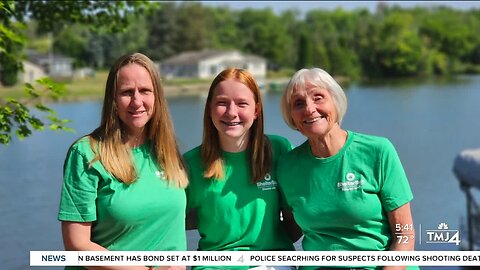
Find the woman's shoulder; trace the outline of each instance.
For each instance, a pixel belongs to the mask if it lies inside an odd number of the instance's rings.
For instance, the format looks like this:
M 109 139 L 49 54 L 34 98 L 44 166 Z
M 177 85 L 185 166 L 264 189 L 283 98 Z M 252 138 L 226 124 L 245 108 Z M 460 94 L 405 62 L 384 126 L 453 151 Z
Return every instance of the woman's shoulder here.
M 183 156 L 184 160 L 188 162 L 193 160 L 200 159 L 201 157 L 201 145 L 198 146 L 184 153 Z
M 78 139 L 74 142 L 72 144 L 70 147 L 69 152 L 75 151 L 76 152 L 86 155 L 93 154 L 93 152 L 91 146 L 91 140 L 89 135 L 86 135 Z
M 275 156 L 279 156 L 284 154 L 290 151 L 293 147 L 293 146 L 290 141 L 286 138 L 278 135 L 266 135 L 268 139 L 270 142 L 271 147 Z
M 283 145 L 285 144 L 289 145 L 291 144 L 289 140 L 283 136 L 270 134 L 266 134 L 267 137 L 272 144 L 279 144 Z
M 80 138 L 73 142 L 69 149 L 68 149 L 65 160 L 65 163 L 72 162 L 79 162 L 80 160 L 84 160 L 82 161 L 88 163 L 91 161 L 95 158 L 95 154 L 92 149 L 90 140 L 90 136 L 87 135 Z
M 375 149 L 382 150 L 386 148 L 393 148 L 393 145 L 391 141 L 387 138 L 382 136 L 366 134 L 355 132 L 349 131 L 349 136 L 353 136 L 352 140 L 357 144 L 365 146 L 371 148 Z
M 306 140 L 306 141 L 299 145 L 295 147 L 291 150 L 281 156 L 280 160 L 287 163 L 288 164 L 297 160 L 304 157 L 308 156 L 309 147 L 308 140 Z

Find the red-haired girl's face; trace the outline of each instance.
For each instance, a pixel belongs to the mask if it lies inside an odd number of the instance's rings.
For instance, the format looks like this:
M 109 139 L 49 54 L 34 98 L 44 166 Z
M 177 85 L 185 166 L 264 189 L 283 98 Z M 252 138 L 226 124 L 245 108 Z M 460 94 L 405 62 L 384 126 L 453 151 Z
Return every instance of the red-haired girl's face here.
M 248 144 L 249 136 L 249 130 L 257 117 L 258 111 L 253 92 L 244 84 L 235 79 L 228 79 L 219 83 L 214 89 L 211 105 L 211 116 L 213 123 L 217 130 L 219 135 L 222 147 L 229 146 L 228 148 L 235 146 L 242 146 L 240 150 L 244 150 Z

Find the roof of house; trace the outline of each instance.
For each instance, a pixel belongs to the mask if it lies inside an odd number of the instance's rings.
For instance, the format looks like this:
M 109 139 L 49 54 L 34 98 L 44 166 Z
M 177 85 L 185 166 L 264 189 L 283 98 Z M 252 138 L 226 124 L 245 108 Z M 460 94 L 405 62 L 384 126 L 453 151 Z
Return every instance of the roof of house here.
M 32 67 L 40 69 L 42 69 L 44 68 L 40 65 L 31 61 L 27 60 L 23 60 L 22 62 L 24 66 L 24 68 L 28 66 L 28 67 Z
M 27 60 L 38 65 L 42 65 L 51 61 L 54 62 L 73 62 L 73 59 L 69 57 L 63 55 L 57 54 L 41 54 L 29 52 L 30 53 L 27 53 Z
M 206 59 L 226 54 L 237 53 L 239 52 L 235 50 L 210 50 L 207 49 L 199 51 L 190 51 L 184 52 L 161 61 L 162 64 L 194 64 Z M 251 61 L 255 61 L 264 60 L 262 57 L 253 55 L 244 55 L 245 59 L 247 59 Z

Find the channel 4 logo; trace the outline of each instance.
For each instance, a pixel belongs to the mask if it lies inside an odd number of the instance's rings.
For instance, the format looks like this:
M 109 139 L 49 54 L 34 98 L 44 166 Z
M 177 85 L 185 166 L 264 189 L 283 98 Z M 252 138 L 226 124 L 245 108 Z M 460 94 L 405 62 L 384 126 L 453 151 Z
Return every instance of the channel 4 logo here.
M 459 245 L 461 241 L 460 239 L 460 235 L 459 230 L 450 230 L 447 223 L 443 222 L 439 224 L 437 229 L 434 229 L 426 230 L 427 238 L 426 243 L 445 244 L 452 244 Z

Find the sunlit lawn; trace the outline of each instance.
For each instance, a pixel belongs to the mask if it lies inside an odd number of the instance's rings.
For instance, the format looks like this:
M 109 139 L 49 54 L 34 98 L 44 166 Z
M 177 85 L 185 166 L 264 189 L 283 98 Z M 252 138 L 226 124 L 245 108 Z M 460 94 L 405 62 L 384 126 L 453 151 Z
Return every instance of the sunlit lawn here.
M 59 81 L 64 84 L 67 92 L 62 98 L 62 100 L 70 101 L 83 100 L 95 100 L 103 98 L 106 80 L 108 75 L 108 71 L 97 71 L 93 77 L 79 78 L 68 81 Z M 163 79 L 164 86 L 168 94 L 174 95 L 175 89 L 181 86 L 203 84 L 208 85 L 211 80 L 187 79 Z M 0 99 L 10 98 L 21 99 L 24 95 L 24 84 L 19 83 L 12 87 L 6 87 L 0 86 Z M 41 89 L 39 84 L 33 84 L 37 89 Z
M 104 89 L 107 75 L 107 71 L 99 71 L 94 74 L 96 76 L 79 79 L 75 79 L 70 81 L 58 81 L 63 84 L 64 84 L 67 91 L 65 95 L 62 99 L 67 100 L 97 99 L 102 98 L 103 96 Z M 24 95 L 24 84 L 18 83 L 17 85 L 10 87 L 6 87 L 0 86 L 0 98 L 10 98 L 21 99 Z M 41 90 L 42 86 L 36 83 L 32 84 L 37 90 Z
M 59 82 L 64 84 L 66 89 L 66 94 L 60 98 L 64 101 L 95 100 L 99 100 L 103 99 L 105 85 L 108 74 L 108 70 L 102 70 L 100 71 L 96 71 L 94 76 L 90 77 L 73 79 Z M 162 82 L 167 96 L 192 95 L 196 95 L 201 92 L 207 92 L 212 79 L 193 79 L 180 78 L 170 79 L 162 78 Z M 0 85 L 0 100 L 8 98 L 22 99 L 24 96 L 24 84 L 20 83 L 12 87 L 4 87 Z M 289 77 L 292 71 L 288 70 L 288 76 L 285 75 L 285 71 L 283 72 L 275 73 L 269 72 L 268 77 L 274 80 L 278 77 Z M 39 90 L 42 89 L 40 85 L 34 83 L 34 87 Z

